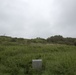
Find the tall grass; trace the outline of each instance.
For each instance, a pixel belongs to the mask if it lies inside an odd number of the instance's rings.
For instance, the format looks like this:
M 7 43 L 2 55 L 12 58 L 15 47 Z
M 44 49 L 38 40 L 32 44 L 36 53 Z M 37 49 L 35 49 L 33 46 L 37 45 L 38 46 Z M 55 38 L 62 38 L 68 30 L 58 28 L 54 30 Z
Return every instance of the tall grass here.
M 19 45 L 15 46 L 17 45 L 13 46 L 0 46 L 0 75 L 76 75 L 76 48 L 75 46 L 59 45 L 52 45 L 48 44 L 48 45 L 39 44 L 35 45 L 37 44 L 31 44 L 29 45 L 23 45 L 17 46 Z M 32 59 L 40 59 L 40 57 L 43 61 L 43 66 L 41 71 L 37 71 L 32 69 Z

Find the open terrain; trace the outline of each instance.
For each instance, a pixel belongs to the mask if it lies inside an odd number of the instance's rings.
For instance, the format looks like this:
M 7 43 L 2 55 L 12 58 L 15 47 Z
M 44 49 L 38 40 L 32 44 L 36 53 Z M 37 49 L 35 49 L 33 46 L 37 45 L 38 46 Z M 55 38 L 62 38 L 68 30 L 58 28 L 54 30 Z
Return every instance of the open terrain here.
M 28 45 L 0 45 L 0 75 L 76 75 L 76 46 L 67 45 L 51 44 L 28 44 L 30 45 L 26 44 Z M 43 61 L 43 63 L 42 70 L 38 71 L 32 69 L 32 59 L 42 59 Z

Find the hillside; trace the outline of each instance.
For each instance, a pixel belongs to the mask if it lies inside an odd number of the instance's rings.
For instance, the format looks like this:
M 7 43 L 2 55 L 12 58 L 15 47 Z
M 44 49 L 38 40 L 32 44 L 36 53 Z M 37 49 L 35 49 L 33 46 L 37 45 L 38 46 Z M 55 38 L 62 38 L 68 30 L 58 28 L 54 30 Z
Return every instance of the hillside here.
M 65 39 L 63 36 L 59 35 L 55 35 L 55 36 L 48 37 L 47 39 L 41 38 L 39 37 L 32 39 L 18 38 L 16 37 L 12 38 L 14 37 L 4 36 L 0 36 L 0 44 L 3 45 L 24 45 L 28 44 L 28 45 L 33 43 L 38 44 L 36 43 L 47 44 L 60 44 L 73 45 L 75 46 L 76 44 L 76 38 L 66 37 Z
M 37 42 L 30 42 L 30 39 L 14 38 L 2 36 L 0 38 L 1 42 L 0 43 L 0 75 L 76 75 L 76 46 L 71 45 L 55 44 L 51 44 L 46 42 L 47 41 L 43 39 L 41 39 L 45 41 L 45 43 L 44 45 L 42 41 L 42 43 L 40 43 L 41 41 L 37 43 Z M 32 60 L 35 59 L 42 59 L 43 63 L 42 61 L 42 70 L 38 71 L 33 69 L 32 66 Z M 34 41 L 34 39 L 32 40 Z

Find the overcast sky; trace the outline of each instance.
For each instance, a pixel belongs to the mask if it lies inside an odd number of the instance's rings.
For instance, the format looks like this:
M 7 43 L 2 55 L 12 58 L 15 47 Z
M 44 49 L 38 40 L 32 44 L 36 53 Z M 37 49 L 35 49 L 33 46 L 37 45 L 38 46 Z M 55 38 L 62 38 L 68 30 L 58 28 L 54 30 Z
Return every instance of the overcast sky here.
M 6 35 L 14 37 L 32 38 L 39 37 L 43 38 L 47 38 L 54 35 L 61 35 L 65 37 L 76 37 L 76 0 L 0 0 L 0 35 Z

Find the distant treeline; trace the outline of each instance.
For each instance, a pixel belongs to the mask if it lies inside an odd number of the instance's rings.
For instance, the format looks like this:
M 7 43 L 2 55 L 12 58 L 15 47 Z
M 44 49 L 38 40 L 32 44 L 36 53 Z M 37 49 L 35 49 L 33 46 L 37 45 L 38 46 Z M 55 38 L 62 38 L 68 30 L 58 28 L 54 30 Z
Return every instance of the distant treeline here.
M 38 37 L 33 39 L 29 39 L 19 38 L 14 38 L 7 36 L 0 36 L 0 45 L 23 45 L 28 44 L 28 45 L 32 43 L 36 43 L 49 44 L 47 43 L 52 44 L 61 44 L 74 45 L 76 46 L 76 38 L 69 38 L 71 37 L 64 38 L 63 36 L 59 35 L 54 35 L 56 36 L 52 36 L 46 39 Z

